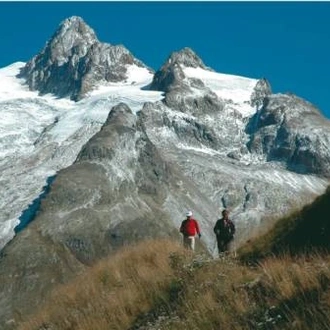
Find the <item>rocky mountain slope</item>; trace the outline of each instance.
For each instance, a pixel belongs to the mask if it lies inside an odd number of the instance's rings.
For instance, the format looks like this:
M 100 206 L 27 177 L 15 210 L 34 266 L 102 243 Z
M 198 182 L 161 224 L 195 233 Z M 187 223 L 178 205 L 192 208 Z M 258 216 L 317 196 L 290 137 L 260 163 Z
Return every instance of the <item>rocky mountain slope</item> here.
M 149 237 L 172 236 L 179 238 L 178 228 L 186 209 L 192 209 L 201 226 L 205 248 L 212 254 L 215 244 L 212 228 L 222 209 L 229 208 L 237 229 L 236 245 L 244 241 L 271 218 L 281 216 L 293 208 L 311 201 L 316 196 L 324 192 L 329 182 L 329 153 L 330 124 L 313 105 L 294 95 L 272 93 L 270 83 L 265 79 L 258 80 L 218 73 L 207 67 L 189 47 L 172 53 L 161 68 L 155 73 L 121 46 L 114 46 L 100 43 L 92 30 L 77 16 L 64 21 L 42 51 L 26 64 L 20 63 L 1 70 L 0 74 L 8 83 L 0 86 L 0 107 L 6 119 L 0 125 L 2 141 L 1 176 L 1 207 L 6 210 L 0 221 L 0 241 L 2 249 L 0 263 L 0 321 L 10 328 L 19 318 L 16 312 L 27 313 L 37 306 L 53 285 L 66 281 L 90 264 L 121 246 Z M 14 238 L 14 228 L 20 223 L 31 222 L 26 228 L 22 225 Z M 48 192 L 41 201 L 40 195 L 46 185 Z

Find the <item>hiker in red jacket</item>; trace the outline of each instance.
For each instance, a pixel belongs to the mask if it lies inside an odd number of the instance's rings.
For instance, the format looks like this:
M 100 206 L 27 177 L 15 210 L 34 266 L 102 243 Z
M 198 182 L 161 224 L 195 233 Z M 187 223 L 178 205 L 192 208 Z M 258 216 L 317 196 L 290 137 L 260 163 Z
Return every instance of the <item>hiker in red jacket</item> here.
M 198 235 L 201 239 L 201 235 L 198 223 L 195 219 L 192 218 L 192 212 L 190 211 L 186 213 L 186 218 L 181 224 L 180 231 L 183 235 L 183 243 L 184 247 L 193 251 L 194 251 L 195 247 L 195 236 Z

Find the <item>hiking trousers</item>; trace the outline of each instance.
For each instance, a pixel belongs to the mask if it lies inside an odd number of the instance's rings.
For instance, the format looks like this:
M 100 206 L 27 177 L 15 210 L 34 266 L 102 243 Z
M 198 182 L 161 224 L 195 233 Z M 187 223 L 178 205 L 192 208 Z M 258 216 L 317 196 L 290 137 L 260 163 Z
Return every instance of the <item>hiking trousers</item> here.
M 195 236 L 183 236 L 183 243 L 184 247 L 190 250 L 194 251 L 195 247 Z
M 226 239 L 219 237 L 217 237 L 217 241 L 218 251 L 219 254 L 230 250 L 230 246 L 231 240 Z

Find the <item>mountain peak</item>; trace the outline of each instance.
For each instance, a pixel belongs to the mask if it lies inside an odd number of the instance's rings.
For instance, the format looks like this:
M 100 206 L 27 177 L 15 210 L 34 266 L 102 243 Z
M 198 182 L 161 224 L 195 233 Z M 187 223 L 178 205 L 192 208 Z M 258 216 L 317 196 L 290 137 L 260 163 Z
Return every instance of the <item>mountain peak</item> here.
M 196 68 L 200 68 L 211 71 L 211 69 L 205 66 L 203 62 L 192 49 L 186 47 L 181 50 L 176 52 L 171 53 L 171 54 L 166 61 L 159 71 L 157 71 L 151 84 L 150 87 L 151 90 L 156 90 L 168 92 L 178 87 L 182 88 L 186 87 L 184 81 L 185 75 L 183 71 L 184 67 Z
M 82 28 L 87 28 L 90 30 L 92 30 L 85 22 L 81 17 L 77 16 L 72 16 L 68 18 L 67 18 L 60 23 L 58 30 L 63 30 L 63 31 L 71 29 L 71 30 L 75 30 L 77 31 Z M 80 31 L 83 32 L 83 30 Z
M 170 65 L 177 64 L 182 65 L 186 67 L 191 67 L 195 68 L 199 67 L 205 69 L 207 69 L 203 62 L 198 56 L 191 48 L 186 47 L 181 50 L 176 52 L 173 52 L 168 59 L 165 65 Z
M 95 43 L 98 42 L 95 32 L 86 24 L 82 18 L 75 16 L 66 19 L 61 23 L 56 31 L 50 40 L 46 45 L 44 52 L 50 52 L 51 58 L 56 63 L 60 66 L 69 61 L 70 56 L 72 56 L 73 48 L 75 49 L 75 53 L 79 58 L 86 55 L 88 48 Z
M 67 38 L 70 36 L 76 37 L 74 38 L 84 37 L 86 42 L 93 42 L 97 41 L 97 38 L 95 33 L 93 29 L 88 25 L 85 22 L 81 17 L 76 16 L 72 16 L 72 17 L 66 19 L 62 22 L 61 22 L 52 39 L 55 37 Z
M 86 24 L 82 18 L 78 16 L 72 16 L 70 17 L 65 19 L 60 25 L 74 25 L 78 24 L 78 25 L 82 24 Z
M 131 65 L 147 68 L 142 62 L 137 59 L 123 46 L 117 46 L 99 42 L 94 31 L 85 23 L 83 19 L 77 16 L 72 16 L 61 23 L 42 51 L 30 60 L 20 72 L 19 77 L 25 78 L 30 90 L 37 90 L 42 94 L 52 93 L 59 97 L 69 97 L 76 101 L 84 97 L 87 93 L 95 88 L 99 83 L 117 82 L 124 81 L 127 77 L 127 69 Z
M 261 106 L 262 106 L 266 97 L 272 94 L 272 91 L 271 86 L 269 82 L 266 78 L 263 78 L 259 80 L 258 81 L 251 96 L 251 104 L 252 106 L 256 106 L 258 110 Z

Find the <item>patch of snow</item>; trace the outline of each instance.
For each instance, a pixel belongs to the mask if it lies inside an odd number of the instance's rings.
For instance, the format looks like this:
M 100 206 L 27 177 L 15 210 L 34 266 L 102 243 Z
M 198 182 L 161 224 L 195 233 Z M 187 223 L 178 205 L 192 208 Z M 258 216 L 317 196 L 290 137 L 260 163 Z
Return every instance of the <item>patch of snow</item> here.
M 20 72 L 20 68 L 21 69 L 25 66 L 25 62 L 17 62 L 5 67 L 0 69 L 0 102 L 8 100 L 25 99 L 38 99 L 47 100 L 50 104 L 53 103 L 57 106 L 67 108 L 71 106 L 74 102 L 67 99 L 57 99 L 54 95 L 48 94 L 43 96 L 39 96 L 37 91 L 30 91 L 28 85 L 25 84 L 25 80 L 21 78 L 17 78 L 17 76 Z
M 187 150 L 194 151 L 198 153 L 207 154 L 212 156 L 216 155 L 220 155 L 223 154 L 211 148 L 208 148 L 204 146 L 200 147 L 201 148 L 197 147 L 189 146 L 189 145 L 182 143 L 179 142 L 177 146 L 179 148 L 183 150 Z
M 214 72 L 199 68 L 184 67 L 183 70 L 185 75 L 189 78 L 198 78 L 203 82 L 205 86 L 209 88 L 220 98 L 224 100 L 230 100 L 237 105 L 239 105 L 234 108 L 237 110 L 245 117 L 255 113 L 255 109 L 250 105 L 250 98 L 254 88 L 259 80 L 233 75 L 225 74 Z
M 113 82 L 107 82 L 104 86 L 100 86 L 96 89 L 90 92 L 90 95 L 93 96 L 101 94 L 108 91 L 116 91 L 121 89 L 124 87 L 126 88 L 130 86 L 134 89 L 139 89 L 151 83 L 153 77 L 153 73 L 146 68 L 139 67 L 134 64 L 132 65 L 128 65 L 126 69 L 128 69 L 126 73 L 127 77 L 125 81 Z
M 16 62 L 4 68 L 0 68 L 0 100 L 2 101 L 10 99 L 18 98 L 31 97 L 37 97 L 38 92 L 30 92 L 27 85 L 24 85 L 24 80 L 16 78 L 16 75 L 20 73 L 20 69 L 24 67 L 25 63 L 21 62 Z

